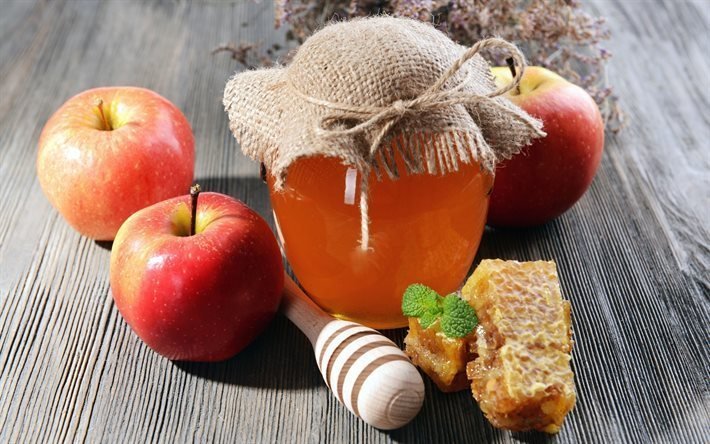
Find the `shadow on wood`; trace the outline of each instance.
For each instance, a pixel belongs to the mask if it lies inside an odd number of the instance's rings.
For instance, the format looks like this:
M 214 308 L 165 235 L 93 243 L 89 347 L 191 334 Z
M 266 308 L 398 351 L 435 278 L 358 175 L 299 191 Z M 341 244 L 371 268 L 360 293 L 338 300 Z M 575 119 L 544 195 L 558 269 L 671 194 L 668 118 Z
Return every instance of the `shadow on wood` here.
M 524 261 L 531 260 L 542 260 L 549 259 L 544 252 L 539 250 L 539 246 L 551 241 L 557 230 L 557 221 L 553 220 L 545 224 L 533 227 L 521 228 L 493 228 L 486 225 L 477 255 L 474 260 L 474 265 L 478 265 L 481 260 L 487 258 L 495 258 Z M 472 266 L 468 275 L 472 273 L 476 266 Z
M 500 439 L 506 432 L 495 429 L 486 421 L 477 404 L 473 399 L 470 391 L 466 390 L 454 393 L 442 393 L 426 375 L 422 374 L 426 389 L 426 395 L 422 409 L 418 415 L 408 424 L 402 428 L 386 432 L 394 442 L 413 442 L 422 443 L 445 442 L 470 442 L 474 443 L 493 442 Z
M 284 390 L 304 389 L 324 384 L 318 371 L 311 347 L 304 335 L 282 316 L 278 315 L 259 337 L 245 349 L 232 358 L 225 361 L 210 363 L 179 361 L 172 361 L 176 367 L 188 373 L 199 377 L 224 383 L 250 387 L 255 387 Z
M 104 250 L 109 251 L 111 251 L 112 247 L 113 241 L 106 241 L 96 240 L 94 241 L 95 245 L 96 245 Z

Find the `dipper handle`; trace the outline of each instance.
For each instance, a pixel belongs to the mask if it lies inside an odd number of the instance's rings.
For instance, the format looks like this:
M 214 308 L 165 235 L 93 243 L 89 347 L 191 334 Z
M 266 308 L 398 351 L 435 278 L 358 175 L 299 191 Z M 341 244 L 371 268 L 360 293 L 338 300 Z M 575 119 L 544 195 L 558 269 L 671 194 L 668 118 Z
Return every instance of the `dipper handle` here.
M 281 310 L 309 339 L 314 349 L 317 364 L 326 383 L 338 400 L 354 414 L 376 428 L 387 430 L 398 428 L 412 420 L 421 408 L 424 398 L 424 383 L 418 371 L 396 344 L 375 330 L 354 322 L 338 320 L 322 311 L 298 286 L 289 276 L 285 276 L 284 297 Z

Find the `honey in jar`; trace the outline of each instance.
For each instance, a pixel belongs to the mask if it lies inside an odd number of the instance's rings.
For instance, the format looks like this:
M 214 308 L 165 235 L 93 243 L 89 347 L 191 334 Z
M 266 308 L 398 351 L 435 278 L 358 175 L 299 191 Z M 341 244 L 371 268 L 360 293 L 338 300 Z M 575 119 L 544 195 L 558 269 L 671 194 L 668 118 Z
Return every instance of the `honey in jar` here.
M 374 173 L 369 176 L 369 239 L 367 251 L 362 249 L 360 243 L 360 214 L 358 203 L 361 177 L 356 169 L 343 165 L 339 158 L 311 157 L 298 160 L 290 166 L 286 185 L 282 191 L 274 190 L 274 178 L 268 176 L 272 205 L 279 230 L 279 236 L 289 262 L 298 280 L 310 297 L 324 309 L 337 317 L 356 321 L 375 328 L 392 328 L 405 326 L 407 322 L 401 313 L 401 297 L 407 286 L 416 282 L 425 284 L 444 294 L 456 291 L 466 276 L 479 244 L 484 229 L 489 192 L 492 186 L 492 177 L 476 164 L 461 164 L 458 171 L 442 175 L 416 174 L 402 175 L 396 181 L 385 176 L 378 180 Z M 404 171 L 403 160 L 396 156 L 399 170 Z

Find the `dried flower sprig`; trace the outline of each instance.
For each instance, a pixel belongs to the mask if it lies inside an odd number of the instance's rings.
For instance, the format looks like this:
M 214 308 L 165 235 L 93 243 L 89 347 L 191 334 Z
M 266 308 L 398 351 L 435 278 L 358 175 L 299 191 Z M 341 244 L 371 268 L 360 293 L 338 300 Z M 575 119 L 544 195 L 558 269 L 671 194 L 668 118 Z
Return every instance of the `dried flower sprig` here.
M 608 129 L 615 132 L 623 127 L 623 115 L 606 77 L 606 64 L 611 55 L 600 43 L 610 38 L 610 33 L 602 17 L 595 17 L 584 11 L 576 0 L 318 0 L 275 0 L 275 27 L 289 25 L 286 37 L 297 45 L 330 20 L 381 14 L 413 18 L 431 22 L 461 44 L 470 45 L 485 37 L 499 36 L 515 43 L 523 50 L 530 64 L 547 67 L 585 88 L 599 104 Z M 491 54 L 492 61 L 497 64 L 505 64 L 501 54 Z
M 242 43 L 238 45 L 231 43 L 224 43 L 214 48 L 210 53 L 215 54 L 221 52 L 226 52 L 230 53 L 232 58 L 248 68 L 265 67 L 273 66 L 273 58 L 278 50 L 280 50 L 280 45 L 275 45 L 265 52 L 261 51 L 261 45 L 253 43 Z

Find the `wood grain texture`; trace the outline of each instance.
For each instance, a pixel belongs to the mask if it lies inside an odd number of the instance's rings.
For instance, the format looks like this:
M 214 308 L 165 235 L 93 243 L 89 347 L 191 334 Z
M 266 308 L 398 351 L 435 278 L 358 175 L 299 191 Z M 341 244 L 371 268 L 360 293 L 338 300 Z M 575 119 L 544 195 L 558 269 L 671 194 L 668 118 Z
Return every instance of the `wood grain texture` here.
M 466 392 L 444 396 L 426 379 L 427 397 L 422 411 L 408 427 L 383 433 L 354 418 L 330 393 L 321 378 L 307 339 L 283 318 L 277 318 L 265 334 L 239 356 L 219 364 L 172 363 L 150 352 L 124 323 L 112 302 L 108 281 L 109 246 L 84 239 L 67 226 L 43 197 L 33 170 L 39 134 L 47 119 L 68 97 L 92 86 L 132 84 L 157 90 L 184 111 L 196 134 L 197 176 L 204 188 L 237 196 L 272 221 L 266 189 L 258 178 L 258 167 L 241 155 L 228 129 L 221 103 L 223 84 L 238 66 L 226 54 L 210 55 L 210 50 L 222 42 L 243 40 L 270 43 L 282 37 L 273 31 L 270 1 L 253 2 L 25 1 L 0 0 L 0 179 L 5 187 L 0 215 L 0 442 L 499 442 L 707 442 L 710 423 L 709 361 L 710 165 L 710 7 L 706 1 L 592 1 L 589 8 L 606 16 L 614 36 L 609 46 L 615 56 L 607 72 L 627 114 L 629 127 L 617 136 L 609 135 L 600 171 L 589 193 L 568 213 L 542 228 L 520 231 L 486 231 L 479 258 L 556 259 L 565 296 L 572 301 L 575 347 L 573 358 L 579 400 L 558 437 L 493 430 Z M 387 332 L 400 346 L 405 331 Z

